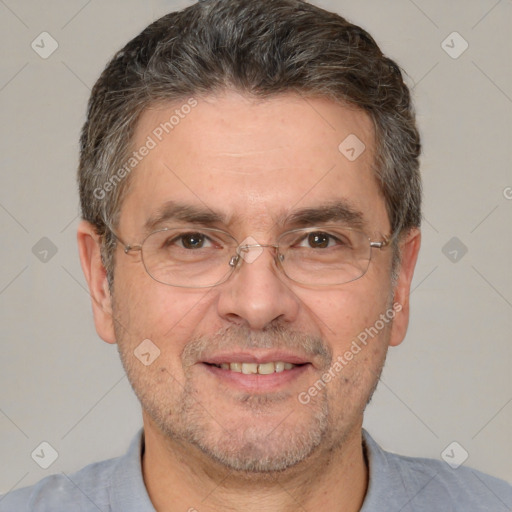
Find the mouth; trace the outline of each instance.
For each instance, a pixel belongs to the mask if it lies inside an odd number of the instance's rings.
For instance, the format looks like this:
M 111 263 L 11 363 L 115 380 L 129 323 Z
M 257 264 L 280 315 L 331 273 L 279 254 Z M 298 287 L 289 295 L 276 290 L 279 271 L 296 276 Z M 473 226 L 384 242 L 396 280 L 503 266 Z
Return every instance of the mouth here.
M 211 364 L 211 365 L 224 370 L 240 373 L 247 375 L 257 374 L 262 375 L 267 375 L 291 370 L 296 367 L 302 365 L 298 365 L 288 362 L 279 361 L 275 362 L 256 363 L 242 362 L 236 362 L 216 364 Z
M 271 392 L 285 389 L 297 378 L 313 367 L 312 363 L 296 355 L 278 353 L 274 354 L 221 354 L 202 362 L 202 366 L 212 375 L 224 384 L 230 386 L 250 392 Z

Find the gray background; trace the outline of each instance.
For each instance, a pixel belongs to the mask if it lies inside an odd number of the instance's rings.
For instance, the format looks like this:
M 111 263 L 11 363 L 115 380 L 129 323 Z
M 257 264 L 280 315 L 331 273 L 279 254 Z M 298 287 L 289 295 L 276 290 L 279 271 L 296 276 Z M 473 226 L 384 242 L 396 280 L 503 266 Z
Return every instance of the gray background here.
M 408 72 L 408 82 L 413 88 L 424 145 L 423 168 L 425 203 L 423 243 L 413 286 L 411 326 L 404 345 L 391 350 L 382 381 L 366 416 L 366 426 L 386 449 L 411 455 L 437 457 L 455 440 L 470 454 L 466 464 L 511 481 L 512 362 L 512 312 L 511 231 L 512 197 L 511 147 L 512 81 L 512 2 L 508 0 L 451 1 L 437 0 L 323 0 L 317 4 L 338 12 L 370 31 L 384 50 Z M 90 89 L 110 56 L 156 17 L 193 3 L 188 1 L 96 0 L 0 0 L 0 36 L 1 40 L 0 99 L 3 123 L 0 128 L 1 151 L 0 222 L 1 229 L 0 304 L 2 331 L 0 385 L 0 492 L 33 483 L 51 472 L 71 472 L 92 461 L 122 454 L 141 423 L 140 410 L 118 360 L 116 348 L 99 341 L 93 326 L 90 301 L 79 265 L 75 240 L 78 212 L 75 178 L 79 134 Z M 59 453 L 50 469 L 41 469 L 30 455 L 45 440 Z M 46 30 L 60 45 L 48 59 L 41 58 L 30 46 Z M 455 30 L 470 44 L 456 60 L 447 54 L 441 43 Z M 451 53 L 461 51 L 461 40 L 450 38 Z M 450 457 L 459 460 L 464 453 L 456 446 Z

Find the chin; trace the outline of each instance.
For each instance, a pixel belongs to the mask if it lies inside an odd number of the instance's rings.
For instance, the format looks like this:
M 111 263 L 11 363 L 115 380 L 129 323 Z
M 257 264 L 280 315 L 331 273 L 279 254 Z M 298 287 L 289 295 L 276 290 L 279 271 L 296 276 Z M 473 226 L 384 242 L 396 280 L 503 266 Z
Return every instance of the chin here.
M 316 412 L 311 411 L 307 418 L 298 418 L 296 411 L 287 414 L 282 418 L 269 421 L 265 416 L 249 417 L 230 423 L 229 430 L 222 427 L 206 414 L 193 414 L 194 418 L 189 424 L 195 427 L 186 429 L 185 440 L 194 445 L 211 460 L 229 470 L 246 476 L 282 472 L 299 465 L 313 454 L 328 436 L 328 412 L 327 403 L 321 404 Z

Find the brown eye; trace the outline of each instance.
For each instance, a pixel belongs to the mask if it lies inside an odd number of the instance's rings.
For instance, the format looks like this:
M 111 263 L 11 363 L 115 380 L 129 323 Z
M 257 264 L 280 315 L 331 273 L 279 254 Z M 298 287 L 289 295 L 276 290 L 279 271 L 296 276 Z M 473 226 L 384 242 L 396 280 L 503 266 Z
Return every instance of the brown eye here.
M 329 246 L 329 239 L 332 237 L 326 233 L 312 233 L 308 235 L 308 241 L 309 245 L 313 248 L 325 248 Z
M 180 236 L 178 240 L 181 240 L 181 244 L 184 248 L 189 249 L 199 249 L 203 247 L 206 240 L 206 236 L 200 233 L 189 233 Z

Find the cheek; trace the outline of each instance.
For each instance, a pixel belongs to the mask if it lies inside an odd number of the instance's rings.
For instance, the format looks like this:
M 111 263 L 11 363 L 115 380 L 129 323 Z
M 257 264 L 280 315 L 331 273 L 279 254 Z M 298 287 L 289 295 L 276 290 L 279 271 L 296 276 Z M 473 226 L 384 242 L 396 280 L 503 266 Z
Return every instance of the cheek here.
M 160 351 L 161 361 L 165 361 L 166 365 L 175 366 L 185 345 L 195 334 L 197 327 L 204 316 L 209 292 L 202 290 L 191 290 L 174 288 L 166 286 L 142 276 L 143 282 L 137 279 L 127 278 L 123 283 L 120 278 L 114 292 L 114 314 L 117 322 L 118 342 L 124 346 L 125 350 L 134 349 L 144 340 L 149 339 L 157 346 Z
M 368 279 L 367 286 L 360 286 L 364 281 L 350 283 L 337 290 L 323 290 L 318 292 L 304 291 L 300 298 L 305 309 L 310 315 L 313 322 L 320 328 L 320 334 L 329 344 L 335 354 L 343 353 L 360 334 L 375 324 L 381 314 L 385 312 L 389 305 L 388 300 L 389 290 L 381 285 L 379 287 Z

